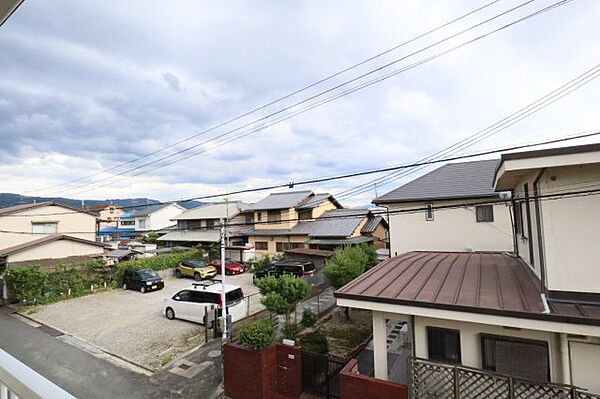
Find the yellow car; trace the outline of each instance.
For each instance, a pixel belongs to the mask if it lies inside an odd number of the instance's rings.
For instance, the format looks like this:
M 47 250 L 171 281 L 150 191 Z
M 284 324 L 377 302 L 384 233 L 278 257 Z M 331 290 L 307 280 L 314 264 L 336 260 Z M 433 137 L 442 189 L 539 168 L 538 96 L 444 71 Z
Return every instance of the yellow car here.
M 185 260 L 180 263 L 175 272 L 177 277 L 180 278 L 184 276 L 193 277 L 197 281 L 214 277 L 217 273 L 216 268 L 207 264 L 207 263 L 201 260 Z

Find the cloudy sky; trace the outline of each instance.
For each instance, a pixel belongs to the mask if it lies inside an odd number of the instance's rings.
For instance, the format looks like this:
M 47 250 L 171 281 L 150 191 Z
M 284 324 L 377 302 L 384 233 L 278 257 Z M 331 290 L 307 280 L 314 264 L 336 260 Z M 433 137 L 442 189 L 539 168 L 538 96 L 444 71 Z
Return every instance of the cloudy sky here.
M 423 51 L 427 46 L 522 3 L 518 1 L 501 0 L 458 22 L 323 83 L 209 132 L 202 132 L 401 43 L 492 1 L 250 1 L 127 1 L 26 1 L 0 29 L 0 192 L 101 199 L 146 196 L 164 201 L 399 164 L 415 161 L 444 148 L 500 120 L 600 63 L 600 1 L 576 0 L 373 85 L 293 117 L 293 113 L 348 88 L 418 62 L 524 16 L 557 1 L 536 0 L 478 28 Z M 536 114 L 470 148 L 468 152 L 600 129 L 600 79 L 596 79 Z M 366 182 L 374 177 L 333 182 L 307 188 L 337 193 Z M 392 66 L 317 98 L 313 96 L 396 60 Z M 360 194 L 342 199 L 346 205 L 367 204 L 375 195 L 374 188 Z M 379 194 L 400 185 L 406 178 L 376 187 Z M 290 116 L 285 120 L 242 138 L 238 136 Z M 242 198 L 255 201 L 262 194 Z M 302 105 L 282 110 L 304 100 Z

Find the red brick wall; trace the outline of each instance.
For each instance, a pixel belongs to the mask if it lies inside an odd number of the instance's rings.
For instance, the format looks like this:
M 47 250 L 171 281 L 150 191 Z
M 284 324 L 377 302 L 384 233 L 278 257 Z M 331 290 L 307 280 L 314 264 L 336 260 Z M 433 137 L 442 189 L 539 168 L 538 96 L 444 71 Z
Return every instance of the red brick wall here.
M 340 391 L 342 399 L 386 399 L 388 398 L 403 399 L 408 399 L 408 391 L 406 386 L 362 375 L 356 374 L 352 371 L 356 365 L 356 360 L 352 359 L 340 373 Z
M 276 347 L 274 346 L 261 351 L 250 350 L 233 343 L 227 343 L 223 346 L 224 352 L 223 358 L 224 366 L 224 383 L 225 395 L 232 399 L 270 399 L 274 397 L 276 386 Z
M 277 360 L 277 390 L 280 398 L 289 398 L 294 399 L 299 398 L 302 393 L 302 367 L 301 348 L 298 346 L 287 346 L 280 343 L 276 344 Z

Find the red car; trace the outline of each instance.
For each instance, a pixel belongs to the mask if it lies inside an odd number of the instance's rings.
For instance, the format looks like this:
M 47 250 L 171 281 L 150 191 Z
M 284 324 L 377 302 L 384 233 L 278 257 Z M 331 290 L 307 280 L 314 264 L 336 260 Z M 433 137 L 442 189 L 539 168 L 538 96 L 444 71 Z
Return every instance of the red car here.
M 240 274 L 246 271 L 248 267 L 244 264 L 227 258 L 225 260 L 225 267 L 226 275 L 235 275 Z M 221 259 L 212 259 L 208 264 L 216 268 L 218 274 L 221 274 Z

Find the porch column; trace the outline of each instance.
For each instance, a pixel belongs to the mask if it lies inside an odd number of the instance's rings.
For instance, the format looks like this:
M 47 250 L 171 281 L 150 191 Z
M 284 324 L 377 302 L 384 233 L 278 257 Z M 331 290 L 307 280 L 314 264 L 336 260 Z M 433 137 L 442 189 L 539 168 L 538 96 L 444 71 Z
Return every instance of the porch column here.
M 559 333 L 560 352 L 561 358 L 562 384 L 571 384 L 570 356 L 568 342 L 567 338 L 567 334 L 563 333 Z
M 373 337 L 374 359 L 374 376 L 379 379 L 386 380 L 388 379 L 387 350 L 387 336 L 386 319 L 381 312 L 374 311 L 372 312 L 373 324 Z

